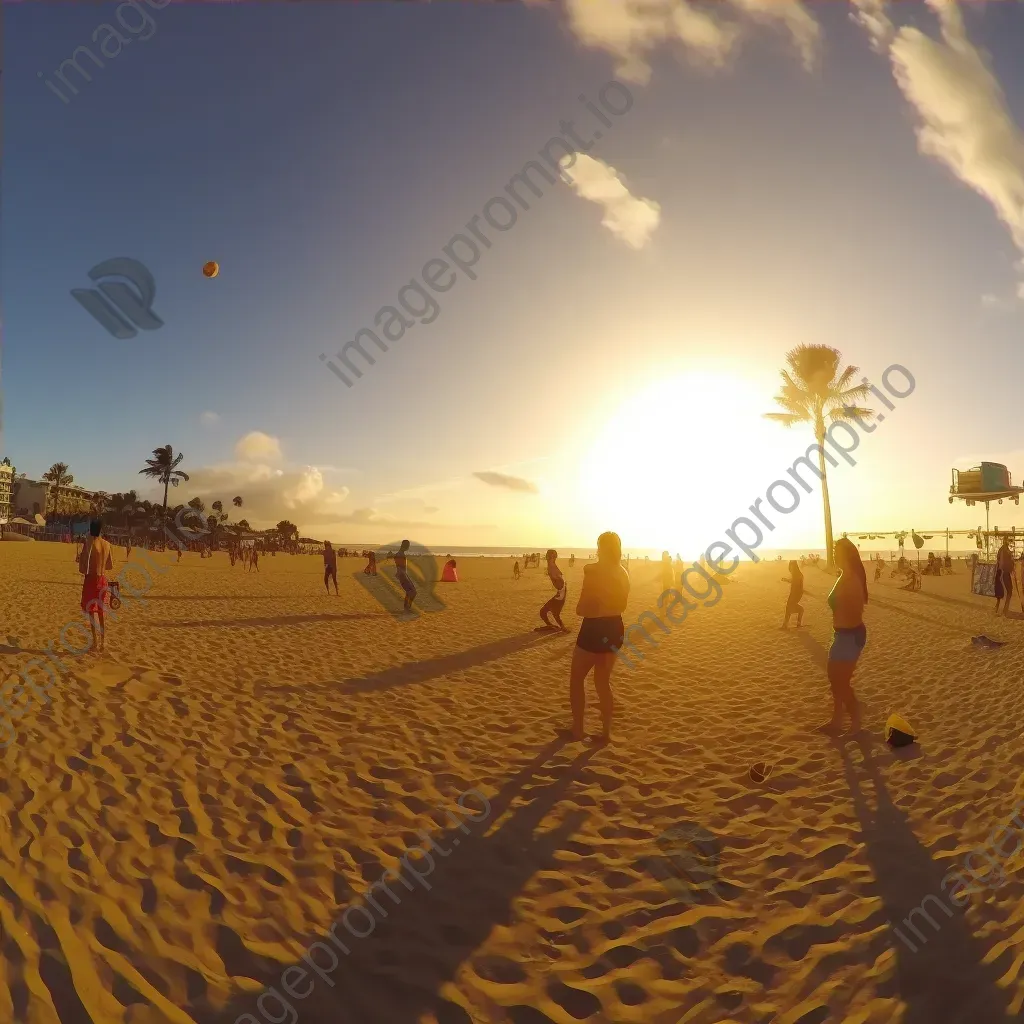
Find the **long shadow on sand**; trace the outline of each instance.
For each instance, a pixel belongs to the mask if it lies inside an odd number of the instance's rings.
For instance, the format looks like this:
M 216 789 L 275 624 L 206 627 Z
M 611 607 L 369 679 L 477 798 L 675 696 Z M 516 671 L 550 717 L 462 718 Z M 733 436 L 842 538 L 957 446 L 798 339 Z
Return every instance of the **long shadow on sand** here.
M 415 1024 L 431 1010 L 446 1024 L 472 1024 L 465 1011 L 439 994 L 440 988 L 454 979 L 462 962 L 482 944 L 494 927 L 514 923 L 513 901 L 534 874 L 554 869 L 555 855 L 584 822 L 587 813 L 576 809 L 550 830 L 536 835 L 538 825 L 567 794 L 595 750 L 587 750 L 570 762 L 543 767 L 561 744 L 561 740 L 549 745 L 490 800 L 490 816 L 476 823 L 466 819 L 468 834 L 455 827 L 432 839 L 446 854 L 434 854 L 436 869 L 426 878 L 430 891 L 418 886 L 411 892 L 396 880 L 389 883 L 402 900 L 396 907 L 382 890 L 376 893 L 376 903 L 386 911 L 386 917 L 356 899 L 348 907 L 364 906 L 378 923 L 366 938 L 356 938 L 341 924 L 335 932 L 350 950 L 347 955 L 330 941 L 329 935 L 321 939 L 336 953 L 339 965 L 325 978 L 308 973 L 308 963 L 296 962 L 309 976 L 294 988 L 306 991 L 311 980 L 315 985 L 303 1000 L 291 999 L 301 1024 Z M 281 993 L 281 975 L 288 968 L 250 953 L 233 935 L 230 944 L 221 943 L 220 951 L 230 975 L 251 977 Z M 238 998 L 222 1011 L 191 1010 L 199 1024 L 233 1024 L 242 1013 L 264 1022 L 252 995 Z M 269 1012 L 281 1020 L 281 1003 L 271 994 L 265 997 Z M 356 928 L 365 929 L 366 915 L 352 915 Z M 380 874 L 367 865 L 364 877 L 375 882 Z M 483 811 L 476 799 L 467 800 L 472 811 Z M 508 811 L 508 817 L 489 834 L 484 834 Z M 547 779 L 529 785 L 542 770 Z M 326 954 L 314 954 L 327 967 Z M 512 808 L 515 798 L 525 801 Z
M 414 683 L 424 682 L 447 674 L 477 666 L 537 646 L 563 634 L 539 634 L 532 630 L 526 633 L 481 645 L 461 652 L 393 667 L 365 677 L 346 680 L 340 683 L 326 683 L 319 686 L 339 686 L 342 692 L 369 692 Z M 302 690 L 309 690 L 305 685 Z
M 936 864 L 917 838 L 904 812 L 893 804 L 867 738 L 856 740 L 863 757 L 857 766 L 849 754 L 850 740 L 836 741 L 873 874 L 888 922 L 903 937 L 892 936 L 891 944 L 896 956 L 896 979 L 900 997 L 908 1006 L 901 1024 L 977 1024 L 1005 1020 L 1009 996 L 996 985 L 999 972 L 993 964 L 984 964 L 985 947 L 971 932 L 960 908 L 949 902 L 949 887 L 943 891 L 941 883 L 947 870 Z M 874 791 L 874 808 L 870 807 L 861 785 L 866 778 Z
M 388 613 L 327 613 L 259 618 L 228 620 L 204 620 L 177 622 L 164 622 L 150 623 L 149 628 L 209 628 L 233 626 L 279 626 L 310 622 L 327 621 L 342 621 L 385 617 Z
M 961 909 L 950 906 L 947 891 L 940 886 L 947 870 L 936 864 L 915 835 L 906 814 L 893 804 L 872 752 L 870 737 L 862 733 L 858 738 L 844 737 L 832 741 L 839 752 L 877 889 L 887 921 L 910 941 L 909 947 L 893 932 L 890 942 L 896 957 L 896 980 L 900 997 L 908 1007 L 900 1024 L 976 1024 L 1003 1021 L 1008 999 L 995 983 L 999 973 L 992 966 L 983 964 L 986 950 L 969 930 Z M 824 668 L 827 651 L 803 630 L 798 635 L 814 662 Z M 874 809 L 870 808 L 861 784 L 866 776 L 874 791 Z M 860 773 L 849 753 L 851 743 L 861 748 Z M 929 917 L 937 927 L 927 925 Z

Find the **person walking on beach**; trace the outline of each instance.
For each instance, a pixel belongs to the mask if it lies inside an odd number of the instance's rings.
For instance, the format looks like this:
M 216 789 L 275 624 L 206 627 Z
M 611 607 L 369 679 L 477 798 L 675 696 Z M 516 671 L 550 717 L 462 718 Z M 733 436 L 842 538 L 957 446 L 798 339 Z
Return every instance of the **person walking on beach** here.
M 837 734 L 841 731 L 844 710 L 850 714 L 852 732 L 858 732 L 861 724 L 860 709 L 852 688 L 852 678 L 858 660 L 866 644 L 867 633 L 863 620 L 863 610 L 868 601 L 868 591 L 865 571 L 856 546 L 847 538 L 841 538 L 835 545 L 835 561 L 841 573 L 827 600 L 833 614 L 833 639 L 828 653 L 827 672 L 833 699 L 833 712 L 831 720 L 822 728 L 825 732 Z
M 1008 614 L 1010 601 L 1013 592 L 1014 578 L 1014 570 L 1013 557 L 1010 551 L 1008 537 L 1004 536 L 997 554 L 997 567 L 995 587 L 996 605 L 996 613 L 998 617 L 1000 610 L 1000 600 L 1005 597 L 1005 602 L 1002 610 L 1004 615 Z
M 661 558 L 660 577 L 661 588 L 662 592 L 673 589 L 673 566 L 671 557 L 668 551 L 663 551 Z
M 804 580 L 798 562 L 794 560 L 789 560 L 790 584 L 790 590 L 785 610 L 782 629 L 788 629 L 789 619 L 793 614 L 797 614 L 797 629 L 802 626 L 803 607 L 799 603 L 803 595 L 804 587 Z
M 254 541 L 251 554 L 251 566 L 254 571 L 259 572 L 259 550 Z
M 328 596 L 330 591 L 329 581 L 333 579 L 336 595 L 338 595 L 337 570 L 337 555 L 332 546 L 331 541 L 325 541 L 323 556 L 325 568 L 324 571 L 324 583 Z
M 617 534 L 607 531 L 598 538 L 597 561 L 584 566 L 584 576 L 576 611 L 583 619 L 571 662 L 569 691 L 572 720 L 571 738 L 577 741 L 584 739 L 585 685 L 587 676 L 593 669 L 603 731 L 594 741 L 601 744 L 610 742 L 613 713 L 611 678 L 617 652 L 624 640 L 624 626 L 621 616 L 627 604 L 630 586 L 629 576 L 622 564 L 621 540 Z
M 406 612 L 410 611 L 417 592 L 407 572 L 407 551 L 410 545 L 409 539 L 401 542 L 399 553 L 394 556 L 394 561 L 396 569 L 396 577 L 405 594 L 404 608 Z
M 520 561 L 516 560 L 513 569 L 513 577 L 515 580 L 519 580 L 521 576 L 521 572 L 519 562 Z
M 112 550 L 110 543 L 102 538 L 102 520 L 94 519 L 90 524 L 90 538 L 84 543 L 79 562 L 79 571 L 83 576 L 83 586 L 81 598 L 81 608 L 88 615 L 92 634 L 92 649 L 97 653 L 104 652 L 104 606 L 108 591 L 106 572 L 113 569 Z
M 538 629 L 550 629 L 568 632 L 561 619 L 561 612 L 567 598 L 567 587 L 563 576 L 557 564 L 558 552 L 550 548 L 546 553 L 547 569 L 549 578 L 555 590 L 555 594 L 540 610 L 540 616 L 544 625 Z M 555 621 L 551 623 L 548 618 L 549 613 Z

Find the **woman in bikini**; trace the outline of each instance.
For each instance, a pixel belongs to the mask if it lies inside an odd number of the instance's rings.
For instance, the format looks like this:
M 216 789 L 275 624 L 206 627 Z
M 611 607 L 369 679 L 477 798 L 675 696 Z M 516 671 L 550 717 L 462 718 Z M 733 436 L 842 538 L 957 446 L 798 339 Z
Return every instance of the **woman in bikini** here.
M 629 577 L 621 562 L 621 541 L 617 534 L 608 531 L 599 537 L 597 561 L 584 566 L 584 577 L 576 611 L 583 619 L 570 667 L 570 704 L 572 716 L 572 738 L 578 741 L 584 739 L 585 680 L 593 669 L 602 723 L 602 732 L 594 742 L 605 743 L 610 741 L 613 712 L 613 699 L 610 683 L 617 653 L 624 640 L 624 626 L 621 616 L 627 604 L 630 585 Z
M 852 732 L 857 732 L 861 727 L 860 709 L 852 688 L 852 678 L 859 658 L 865 646 L 867 634 L 863 621 L 863 611 L 868 599 L 865 571 L 855 544 L 847 538 L 842 538 L 835 545 L 836 562 L 842 573 L 828 596 L 828 603 L 833 613 L 834 637 L 828 653 L 827 671 L 833 699 L 833 716 L 822 730 L 836 735 L 842 728 L 844 708 L 850 715 Z

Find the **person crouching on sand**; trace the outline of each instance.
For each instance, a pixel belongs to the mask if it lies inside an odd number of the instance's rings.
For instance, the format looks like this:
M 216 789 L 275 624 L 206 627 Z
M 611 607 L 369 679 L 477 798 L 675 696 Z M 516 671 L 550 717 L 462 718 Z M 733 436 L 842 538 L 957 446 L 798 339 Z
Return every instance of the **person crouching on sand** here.
M 797 629 L 802 626 L 803 607 L 799 603 L 803 595 L 804 587 L 803 575 L 796 560 L 790 560 L 789 565 L 789 573 L 790 591 L 787 601 L 782 628 L 788 630 L 789 620 L 793 614 L 797 614 Z
M 540 610 L 540 617 L 545 625 L 539 629 L 555 629 L 564 632 L 568 632 L 561 619 L 561 611 L 565 603 L 567 595 L 567 589 L 564 578 L 557 564 L 557 551 L 550 549 L 546 552 L 547 570 L 549 578 L 555 590 L 555 594 Z M 555 621 L 551 623 L 548 618 L 549 613 Z
M 844 709 L 850 714 L 852 732 L 860 730 L 860 709 L 852 688 L 852 677 L 859 658 L 866 644 L 867 633 L 863 620 L 863 611 L 868 599 L 865 571 L 856 546 L 847 538 L 842 538 L 835 545 L 835 560 L 841 574 L 827 598 L 833 613 L 834 636 L 828 653 L 827 672 L 833 699 L 833 718 L 823 727 L 824 731 L 835 734 L 841 730 Z
M 570 704 L 572 716 L 572 738 L 578 741 L 584 739 L 585 684 L 588 674 L 593 670 L 602 723 L 602 734 L 594 740 L 599 743 L 610 743 L 613 712 L 613 699 L 610 683 L 617 653 L 624 640 L 624 626 L 621 616 L 627 604 L 630 586 L 629 576 L 622 564 L 621 540 L 616 533 L 607 532 L 598 537 L 598 560 L 584 566 L 584 577 L 576 611 L 583 619 L 570 667 Z
M 83 576 L 83 586 L 81 598 L 81 608 L 88 615 L 92 634 L 92 649 L 97 653 L 104 651 L 104 606 L 108 591 L 106 571 L 113 569 L 112 552 L 111 544 L 101 537 L 102 525 L 100 519 L 94 519 L 90 524 L 90 538 L 85 542 L 79 561 L 79 571 Z

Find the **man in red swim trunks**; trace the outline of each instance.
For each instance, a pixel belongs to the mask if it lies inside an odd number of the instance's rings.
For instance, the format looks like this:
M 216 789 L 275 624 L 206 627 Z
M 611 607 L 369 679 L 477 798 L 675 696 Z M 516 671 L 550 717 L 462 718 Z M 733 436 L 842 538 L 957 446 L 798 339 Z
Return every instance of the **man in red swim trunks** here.
M 94 519 L 90 524 L 90 537 L 86 542 L 79 560 L 79 570 L 83 577 L 83 587 L 81 600 L 81 607 L 89 617 L 92 634 L 92 649 L 98 653 L 104 651 L 104 605 L 107 599 L 108 587 L 106 571 L 113 569 L 112 552 L 111 544 L 101 537 L 102 527 L 101 519 Z

